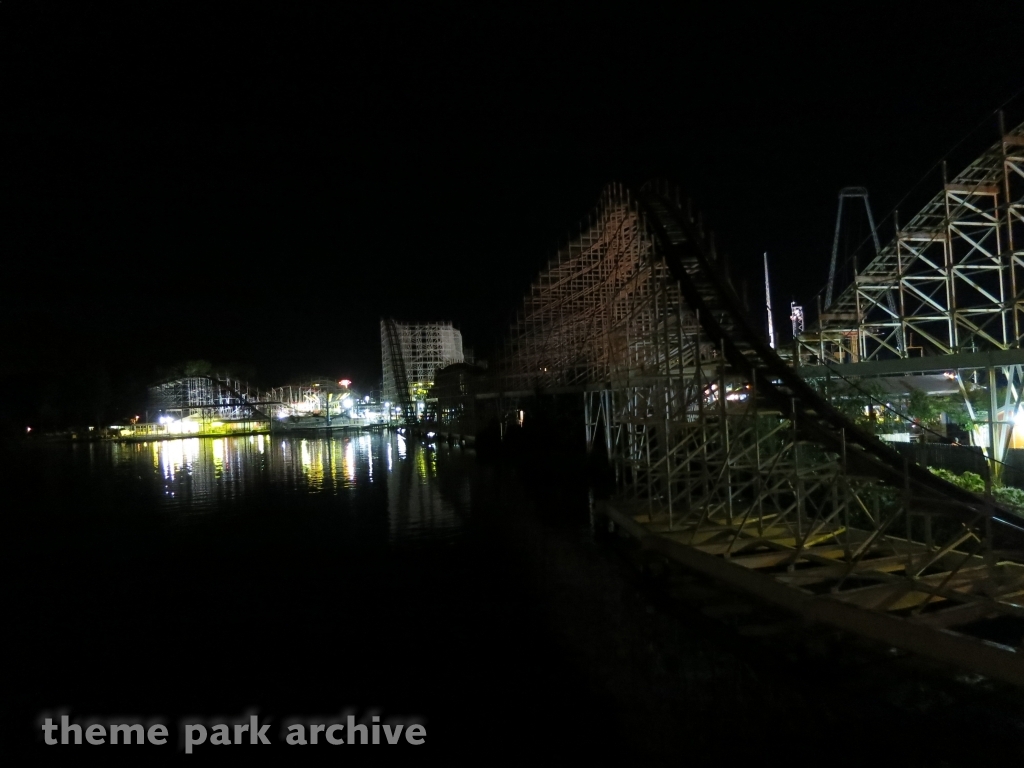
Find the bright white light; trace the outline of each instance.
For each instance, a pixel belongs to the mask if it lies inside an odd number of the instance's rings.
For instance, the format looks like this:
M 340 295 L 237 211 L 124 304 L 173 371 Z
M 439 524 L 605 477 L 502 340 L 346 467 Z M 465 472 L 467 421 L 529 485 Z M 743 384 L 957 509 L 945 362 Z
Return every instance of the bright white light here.
M 342 400 L 342 405 L 344 409 L 349 409 L 353 406 L 353 401 L 351 397 L 347 397 Z
M 1014 426 L 1019 429 L 1024 429 L 1024 407 L 1018 407 L 1014 415 Z

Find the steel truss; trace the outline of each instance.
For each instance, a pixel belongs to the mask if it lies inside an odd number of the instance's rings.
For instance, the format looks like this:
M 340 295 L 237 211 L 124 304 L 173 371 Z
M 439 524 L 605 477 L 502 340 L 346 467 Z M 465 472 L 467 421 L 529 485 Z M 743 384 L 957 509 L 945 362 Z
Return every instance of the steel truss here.
M 999 616 L 1015 624 L 1013 646 L 1024 645 L 1024 521 L 902 459 L 897 453 L 843 418 L 776 354 L 748 324 L 699 224 L 668 188 L 647 187 L 636 193 L 617 185 L 606 190 L 596 212 L 573 243 L 561 250 L 531 289 L 512 334 L 503 368 L 505 390 L 583 388 L 588 446 L 606 449 L 616 470 L 618 491 L 609 508 L 657 549 L 811 617 L 994 676 L 1024 684 L 1021 653 L 965 635 L 935 632 Z
M 842 364 L 924 355 L 952 356 L 983 350 L 1020 349 L 1024 327 L 1024 127 L 1023 123 L 1008 132 L 1000 126 L 1001 139 L 951 181 L 943 168 L 943 188 L 903 228 L 897 223 L 896 235 L 821 315 L 817 330 L 800 335 L 798 355 L 803 363 Z M 997 472 L 1003 462 L 1011 426 L 996 419 L 996 389 L 1004 390 L 1002 413 L 1012 419 L 1021 407 L 1021 366 L 1003 366 L 982 372 L 986 385 L 991 385 L 993 403 L 989 413 L 988 438 L 981 441 L 978 429 L 973 439 L 985 449 Z M 956 367 L 951 356 L 947 367 L 959 377 L 969 373 Z
M 983 348 L 1020 348 L 1024 326 L 1024 123 L 1010 131 L 952 180 L 944 179 L 943 188 L 902 228 L 898 222 L 896 235 L 821 315 L 821 337 L 808 346 L 811 353 L 824 352 L 828 359 L 838 363 L 907 356 L 909 351 L 900 345 L 901 333 L 908 347 L 919 347 L 931 354 L 949 354 Z

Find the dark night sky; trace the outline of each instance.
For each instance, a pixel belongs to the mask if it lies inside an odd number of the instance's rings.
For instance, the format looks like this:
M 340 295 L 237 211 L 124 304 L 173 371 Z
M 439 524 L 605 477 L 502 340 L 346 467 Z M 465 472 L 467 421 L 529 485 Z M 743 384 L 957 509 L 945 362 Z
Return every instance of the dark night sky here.
M 723 2 L 715 10 L 634 4 L 540 12 L 517 4 L 351 10 L 351 6 L 217 4 L 218 13 L 187 4 L 144 3 L 113 12 L 99 4 L 51 5 L 0 2 L 0 55 L 4 278 L 5 385 L 28 376 L 69 377 L 101 366 L 117 377 L 145 381 L 156 367 L 195 357 L 251 365 L 268 384 L 306 372 L 347 375 L 368 390 L 379 376 L 379 318 L 452 319 L 479 350 L 498 339 L 531 279 L 611 180 L 673 179 L 692 195 L 736 264 L 758 285 L 761 251 L 773 257 L 778 306 L 794 298 L 810 307 L 826 278 L 839 187 L 866 185 L 879 220 L 907 193 L 906 217 L 938 188 L 935 181 L 914 187 L 949 150 L 952 173 L 996 139 L 994 111 L 1009 98 L 1008 122 L 1024 120 L 1020 3 L 829 3 L 827 16 L 765 3 L 758 11 Z

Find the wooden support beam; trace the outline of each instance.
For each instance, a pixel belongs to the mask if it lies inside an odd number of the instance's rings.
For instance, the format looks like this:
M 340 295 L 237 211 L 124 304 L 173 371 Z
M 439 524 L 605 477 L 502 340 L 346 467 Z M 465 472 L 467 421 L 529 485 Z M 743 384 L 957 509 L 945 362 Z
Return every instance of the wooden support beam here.
M 793 559 L 796 550 L 778 550 L 766 552 L 730 557 L 731 563 L 743 566 L 753 570 L 774 567 Z M 820 546 L 812 548 L 813 554 L 818 558 L 838 559 L 844 557 L 846 553 L 845 548 L 840 546 Z M 803 557 L 796 562 L 805 562 Z
M 1000 194 L 999 186 L 989 184 L 979 184 L 947 183 L 945 186 L 946 191 L 949 192 L 976 195 L 988 195 L 995 196 Z
M 742 535 L 738 537 L 728 536 L 719 541 L 711 541 L 711 535 L 702 543 L 693 544 L 694 548 L 710 554 L 721 555 L 743 551 L 758 546 L 767 546 L 785 550 L 793 554 L 798 541 L 791 532 L 776 536 L 746 536 Z M 835 537 L 840 531 L 834 530 L 823 532 L 810 538 L 801 553 L 805 559 L 811 559 L 815 557 L 813 550 L 814 545 L 828 541 L 833 541 Z M 671 534 L 663 534 L 667 539 L 690 545 L 690 538 L 683 536 L 675 536 Z
M 909 621 L 930 627 L 943 629 L 967 624 L 984 619 L 993 618 L 999 615 L 988 603 L 966 603 L 957 605 L 947 606 L 939 610 L 910 617 Z
M 859 275 L 855 277 L 855 282 L 860 285 L 870 284 L 892 285 L 894 288 L 899 277 L 898 275 L 883 275 L 879 276 L 867 275 Z
M 847 563 L 839 562 L 835 564 L 800 570 L 791 573 L 776 575 L 777 579 L 785 583 L 804 586 L 842 578 L 852 573 L 864 577 L 869 577 L 873 574 L 886 574 L 903 570 L 908 565 L 908 557 L 902 554 L 861 560 L 852 567 Z
M 834 598 L 844 602 L 875 610 L 895 611 L 915 607 L 927 602 L 945 600 L 947 597 L 928 587 L 936 588 L 942 585 L 942 591 L 971 592 L 989 577 L 988 568 L 983 565 L 965 569 L 952 576 L 948 573 L 934 574 L 914 581 L 903 579 L 881 584 L 853 589 L 833 594 Z
M 943 242 L 946 238 L 946 232 L 943 230 L 921 230 L 919 231 L 902 231 L 897 233 L 898 240 L 905 242 Z
M 779 582 L 749 568 L 737 567 L 731 561 L 709 555 L 650 533 L 608 504 L 601 504 L 597 510 L 642 542 L 644 547 L 657 551 L 687 567 L 759 598 L 793 611 L 812 621 L 821 621 L 836 627 L 1000 680 L 1024 687 L 1024 655 L 1007 646 L 984 641 L 945 630 L 939 630 L 882 612 L 866 610 L 856 605 L 837 600 L 831 595 L 817 596 Z

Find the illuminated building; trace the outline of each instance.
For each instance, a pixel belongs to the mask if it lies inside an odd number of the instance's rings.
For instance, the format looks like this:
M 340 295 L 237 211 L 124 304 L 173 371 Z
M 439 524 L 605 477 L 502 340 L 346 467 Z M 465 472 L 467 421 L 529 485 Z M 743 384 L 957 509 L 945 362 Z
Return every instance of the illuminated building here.
M 454 363 L 461 363 L 465 360 L 461 333 L 449 322 L 419 323 L 402 323 L 391 320 L 381 320 L 381 333 L 383 373 L 383 400 L 395 406 L 410 405 L 415 407 L 417 412 L 422 412 L 427 396 L 438 370 Z

